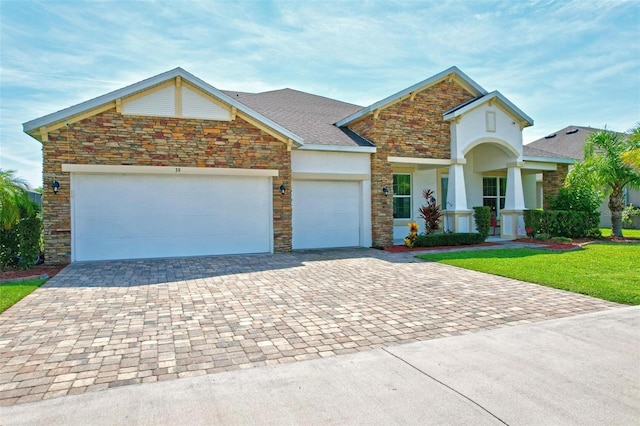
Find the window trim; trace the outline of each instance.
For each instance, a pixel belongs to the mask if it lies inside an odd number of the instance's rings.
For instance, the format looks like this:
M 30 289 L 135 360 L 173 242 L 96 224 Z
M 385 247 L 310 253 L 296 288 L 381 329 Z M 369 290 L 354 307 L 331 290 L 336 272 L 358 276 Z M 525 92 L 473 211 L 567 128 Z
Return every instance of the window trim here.
M 498 219 L 501 215 L 501 200 L 504 200 L 506 204 L 507 181 L 507 177 L 503 176 L 482 176 L 482 192 L 483 206 L 485 199 L 492 199 L 496 200 L 496 216 Z M 485 196 L 484 191 L 484 179 L 494 179 L 496 183 L 496 196 Z M 501 180 L 504 179 L 505 183 L 505 191 L 503 195 L 501 192 Z
M 393 218 L 394 221 L 411 221 L 413 218 L 413 174 L 405 172 L 393 172 L 392 175 L 392 182 L 394 177 L 400 175 L 404 175 L 409 176 L 409 195 L 397 195 L 393 190 L 392 196 L 393 200 L 392 201 L 392 211 L 394 206 L 396 198 L 404 198 L 402 199 L 409 198 L 409 217 L 398 218 L 394 217 Z

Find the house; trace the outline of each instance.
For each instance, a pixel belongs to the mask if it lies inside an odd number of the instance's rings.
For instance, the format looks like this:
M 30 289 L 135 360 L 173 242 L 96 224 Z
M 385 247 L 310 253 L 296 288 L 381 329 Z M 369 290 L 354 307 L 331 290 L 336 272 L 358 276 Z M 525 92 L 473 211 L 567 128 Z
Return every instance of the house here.
M 569 158 L 576 162 L 581 162 L 584 158 L 584 146 L 588 135 L 604 130 L 590 127 L 576 126 L 568 126 L 542 138 L 525 145 L 525 152 L 543 152 L 549 155 L 556 155 L 562 157 Z M 608 199 L 605 199 L 599 209 L 601 214 L 600 225 L 602 227 L 611 228 L 610 212 L 608 206 Z M 625 192 L 625 205 L 633 204 L 635 206 L 640 206 L 640 191 L 634 189 L 630 189 Z
M 501 223 L 501 236 L 512 239 L 524 233 L 523 210 L 536 205 L 536 175 L 542 173 L 551 192 L 561 184 L 571 160 L 543 151 L 528 154 L 523 150 L 522 130 L 534 121 L 499 92 L 488 92 L 456 67 L 452 67 L 366 107 L 289 89 L 257 93 L 223 91 L 179 68 L 23 124 L 23 130 L 43 144 L 44 214 L 46 257 L 52 262 L 271 252 L 285 252 L 296 249 L 361 246 L 388 246 L 407 234 L 407 223 L 418 219 L 423 189 L 432 189 L 446 214 L 445 231 L 474 232 L 472 206 L 485 205 L 495 207 Z

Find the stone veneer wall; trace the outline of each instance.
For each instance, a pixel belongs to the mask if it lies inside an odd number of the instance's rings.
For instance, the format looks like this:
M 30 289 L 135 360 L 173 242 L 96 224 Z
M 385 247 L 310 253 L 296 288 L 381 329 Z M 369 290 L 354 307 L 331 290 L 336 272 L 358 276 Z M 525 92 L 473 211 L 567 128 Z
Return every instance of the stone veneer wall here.
M 348 127 L 373 142 L 378 149 L 372 156 L 371 186 L 372 190 L 372 233 L 373 245 L 377 247 L 393 245 L 393 200 L 391 196 L 385 197 L 380 189 L 386 186 L 391 192 L 393 183 L 393 172 L 391 164 L 387 160 L 388 156 L 441 159 L 450 159 L 450 124 L 442 119 L 444 112 L 473 98 L 471 94 L 455 82 L 443 81 L 415 95 L 413 102 L 409 98 L 380 111 L 377 119 L 370 115 Z
M 115 109 L 104 112 L 49 133 L 49 141 L 43 143 L 44 175 L 43 207 L 45 251 L 46 261 L 52 263 L 69 262 L 71 258 L 70 175 L 61 170 L 61 164 L 126 165 L 278 169 L 279 175 L 273 182 L 273 217 L 274 251 L 281 252 L 291 251 L 292 230 L 291 219 L 291 192 L 281 195 L 278 187 L 283 181 L 290 187 L 291 175 L 291 157 L 285 144 L 238 117 L 232 122 L 175 118 L 121 115 Z M 56 179 L 61 185 L 59 193 L 55 196 L 49 186 Z
M 550 204 L 547 197 L 556 197 L 560 188 L 563 184 L 568 173 L 569 164 L 557 164 L 557 171 L 547 171 L 543 172 L 543 209 L 550 209 Z

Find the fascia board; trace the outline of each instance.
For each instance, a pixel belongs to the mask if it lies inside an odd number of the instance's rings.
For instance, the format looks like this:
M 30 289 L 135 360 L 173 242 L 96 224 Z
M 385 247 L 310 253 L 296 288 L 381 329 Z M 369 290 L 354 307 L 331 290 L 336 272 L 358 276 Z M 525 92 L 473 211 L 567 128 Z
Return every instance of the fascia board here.
M 297 149 L 301 150 L 308 151 L 328 151 L 339 152 L 362 153 L 373 153 L 377 152 L 377 147 L 357 146 L 328 145 L 312 144 L 307 144 Z
M 443 114 L 443 118 L 447 121 L 452 120 L 488 102 L 493 99 L 497 100 L 513 114 L 526 122 L 530 126 L 534 124 L 533 119 L 528 116 L 505 97 L 498 91 L 494 91 L 481 98 L 469 103 L 463 107 L 458 109 L 454 109 L 447 111 Z
M 523 156 L 523 161 L 525 161 L 547 163 L 573 164 L 577 162 L 576 160 L 568 158 L 557 158 L 539 157 L 527 156 Z

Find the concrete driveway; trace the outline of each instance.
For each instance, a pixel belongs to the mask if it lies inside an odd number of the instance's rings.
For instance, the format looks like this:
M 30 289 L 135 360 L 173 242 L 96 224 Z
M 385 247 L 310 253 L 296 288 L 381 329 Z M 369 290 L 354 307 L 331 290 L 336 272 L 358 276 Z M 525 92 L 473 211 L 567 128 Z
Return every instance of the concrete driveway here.
M 613 303 L 531 284 L 414 259 L 412 255 L 389 253 L 371 249 L 345 249 L 270 255 L 210 257 L 87 263 L 73 264 L 0 316 L 0 405 L 10 405 L 132 384 L 153 382 L 319 358 L 533 322 L 620 307 Z

